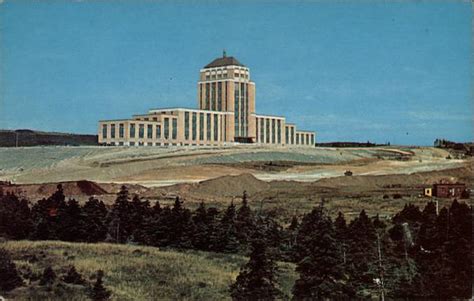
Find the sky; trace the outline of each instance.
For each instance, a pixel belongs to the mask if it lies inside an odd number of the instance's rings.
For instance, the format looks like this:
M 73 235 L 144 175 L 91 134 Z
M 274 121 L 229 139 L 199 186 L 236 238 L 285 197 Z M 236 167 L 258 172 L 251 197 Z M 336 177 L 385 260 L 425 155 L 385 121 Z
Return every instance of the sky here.
M 252 79 L 256 84 L 256 112 L 262 114 L 283 115 L 300 129 L 317 131 L 317 141 L 357 141 L 411 145 L 431 145 L 436 138 L 464 141 L 473 141 L 472 51 L 471 6 L 469 1 L 250 1 L 23 1 L 2 0 L 0 4 L 0 129 L 26 128 L 49 131 L 96 134 L 98 120 L 126 118 L 160 107 L 184 107 L 197 108 L 197 82 L 200 69 L 226 50 L 228 56 L 233 56 L 250 69 Z

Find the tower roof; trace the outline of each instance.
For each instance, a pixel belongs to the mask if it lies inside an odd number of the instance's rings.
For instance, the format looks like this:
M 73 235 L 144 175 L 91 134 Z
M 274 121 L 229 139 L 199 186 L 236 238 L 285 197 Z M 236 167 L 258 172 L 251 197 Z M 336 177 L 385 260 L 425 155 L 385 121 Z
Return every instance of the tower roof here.
M 245 67 L 245 65 L 241 64 L 237 59 L 231 56 L 232 57 L 227 57 L 226 54 L 225 50 L 223 53 L 223 56 L 219 58 L 217 58 L 210 63 L 205 66 L 204 68 L 210 68 L 226 66 L 234 65 L 239 66 Z

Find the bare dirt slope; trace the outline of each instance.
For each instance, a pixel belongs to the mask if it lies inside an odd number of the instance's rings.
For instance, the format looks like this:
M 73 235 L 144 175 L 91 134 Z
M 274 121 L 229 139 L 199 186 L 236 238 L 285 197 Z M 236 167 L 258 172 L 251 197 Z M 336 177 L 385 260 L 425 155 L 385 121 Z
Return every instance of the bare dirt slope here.
M 151 187 L 171 185 L 181 183 L 192 183 L 230 175 L 251 174 L 263 181 L 283 180 L 306 181 L 311 182 L 324 178 L 341 176 L 347 170 L 353 171 L 355 175 L 407 174 L 417 172 L 448 169 L 458 167 L 464 164 L 464 160 L 447 160 L 448 151 L 432 148 L 383 147 L 369 148 L 310 148 L 284 147 L 235 146 L 219 148 L 167 148 L 145 147 L 138 148 L 116 147 L 42 147 L 20 148 L 0 148 L 0 180 L 7 180 L 23 184 L 86 180 L 104 183 L 131 183 Z

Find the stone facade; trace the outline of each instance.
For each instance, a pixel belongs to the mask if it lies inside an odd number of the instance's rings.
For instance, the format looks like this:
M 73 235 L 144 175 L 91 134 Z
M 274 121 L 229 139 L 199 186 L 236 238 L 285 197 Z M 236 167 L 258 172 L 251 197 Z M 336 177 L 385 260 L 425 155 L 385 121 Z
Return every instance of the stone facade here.
M 255 113 L 255 83 L 251 81 L 249 69 L 232 57 L 228 57 L 224 56 L 215 60 L 201 69 L 197 89 L 197 97 L 198 109 L 174 108 L 152 109 L 145 115 L 134 115 L 131 119 L 117 120 L 105 120 L 99 121 L 98 134 L 100 145 L 153 146 L 161 146 L 180 145 L 189 146 L 212 145 L 217 146 L 238 143 L 254 143 L 259 144 L 282 145 L 315 146 L 315 132 L 297 130 L 294 124 L 286 123 L 285 117 L 280 116 L 260 115 Z

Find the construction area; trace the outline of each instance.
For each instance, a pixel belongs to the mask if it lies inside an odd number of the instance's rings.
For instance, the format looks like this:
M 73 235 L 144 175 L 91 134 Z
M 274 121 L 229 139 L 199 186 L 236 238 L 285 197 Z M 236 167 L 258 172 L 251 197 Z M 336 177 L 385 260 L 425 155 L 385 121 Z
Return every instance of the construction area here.
M 252 206 L 278 211 L 283 216 L 290 216 L 295 212 L 307 212 L 324 197 L 331 211 L 341 210 L 349 214 L 363 208 L 368 212 L 389 214 L 409 202 L 421 204 L 431 197 L 423 194 L 423 189 L 441 181 L 465 183 L 470 191 L 474 188 L 473 158 L 451 159 L 449 150 L 427 147 L 318 148 L 245 146 L 221 147 L 156 148 L 90 147 L 52 147 L 0 148 L 0 179 L 3 183 L 3 190 L 13 191 L 33 200 L 48 196 L 55 190 L 58 183 L 63 183 L 66 195 L 83 202 L 93 195 L 108 203 L 112 203 L 121 185 L 127 185 L 131 193 L 136 193 L 152 201 L 158 200 L 163 203 L 171 202 L 178 195 L 191 207 L 201 201 L 211 204 L 226 206 L 232 200 L 238 201 L 244 190 L 248 193 Z

